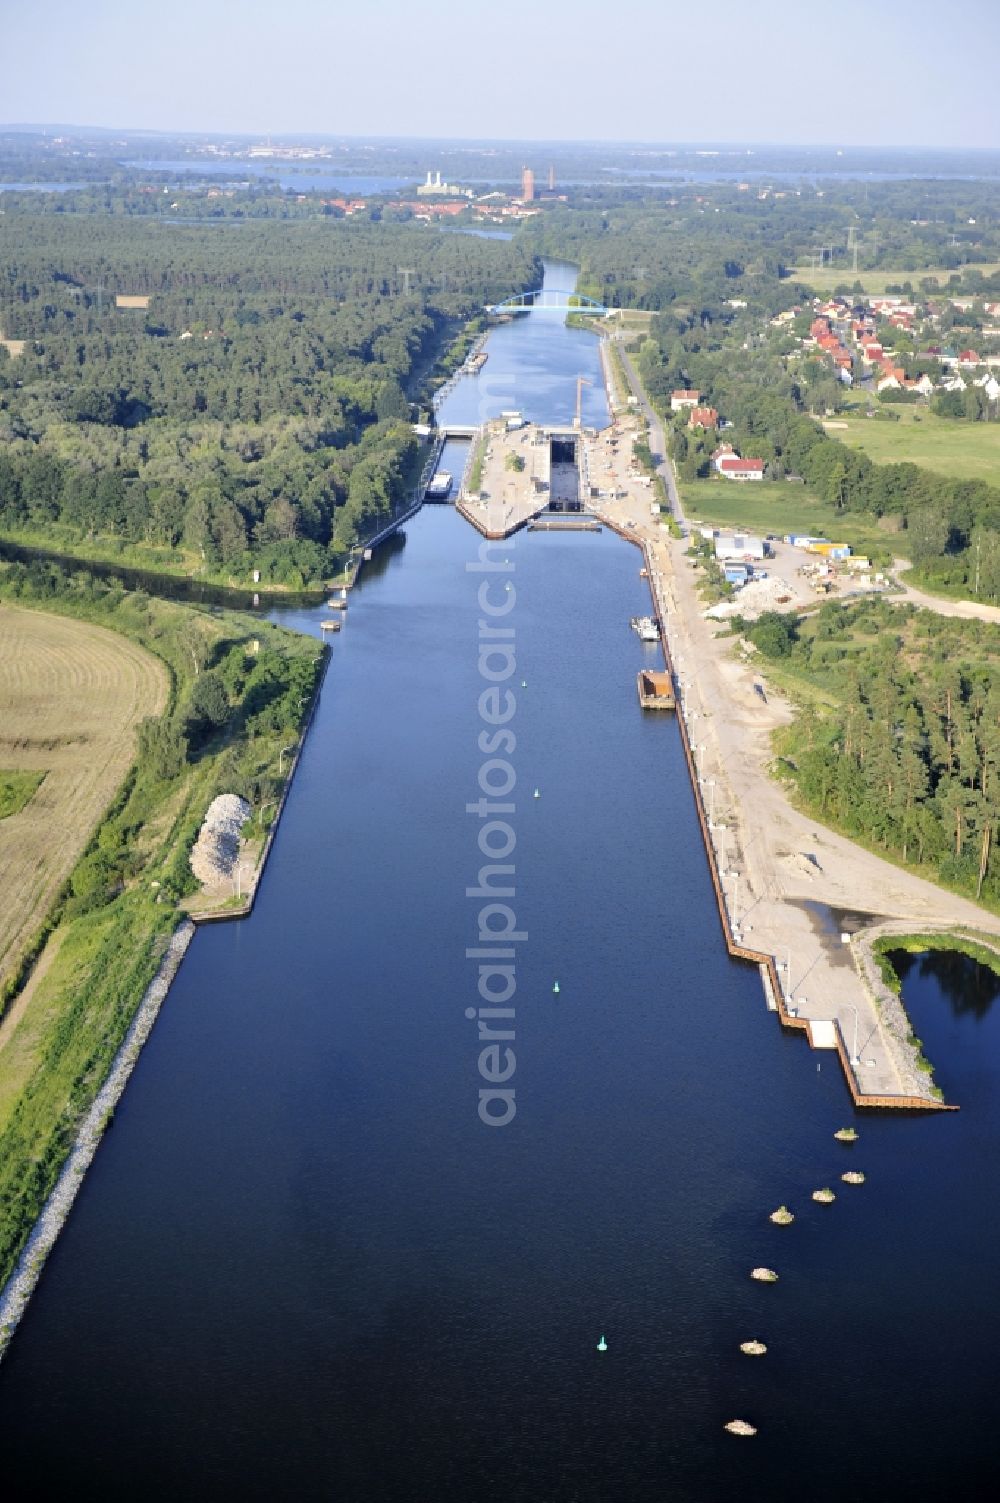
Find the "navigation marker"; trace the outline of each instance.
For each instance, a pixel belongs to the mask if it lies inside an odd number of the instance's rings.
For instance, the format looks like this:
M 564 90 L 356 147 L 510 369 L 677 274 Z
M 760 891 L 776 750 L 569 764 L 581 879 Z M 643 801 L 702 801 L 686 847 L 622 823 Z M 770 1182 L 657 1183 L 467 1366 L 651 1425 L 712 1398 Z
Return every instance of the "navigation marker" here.
M 560 986 L 558 980 L 556 980 L 553 985 L 552 992 L 557 995 L 560 991 Z
M 539 788 L 535 788 L 533 796 L 537 800 L 540 796 Z
M 602 1334 L 596 1349 L 600 1352 L 605 1352 L 609 1349 L 603 1334 Z

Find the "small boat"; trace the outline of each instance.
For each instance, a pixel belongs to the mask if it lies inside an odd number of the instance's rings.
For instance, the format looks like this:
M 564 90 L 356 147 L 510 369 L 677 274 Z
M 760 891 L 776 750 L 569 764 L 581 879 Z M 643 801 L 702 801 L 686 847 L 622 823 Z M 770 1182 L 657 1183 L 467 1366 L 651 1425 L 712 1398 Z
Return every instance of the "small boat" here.
M 750 1340 L 740 1344 L 740 1350 L 743 1354 L 753 1356 L 761 1356 L 766 1354 L 767 1348 L 765 1344 L 757 1340 Z
M 751 1270 L 750 1277 L 756 1281 L 762 1282 L 773 1283 L 778 1281 L 778 1275 L 774 1270 L 764 1267 L 757 1267 Z
M 660 639 L 659 629 L 656 621 L 652 616 L 632 617 L 629 624 L 643 642 L 658 643 Z
M 734 1435 L 745 1437 L 751 1437 L 756 1435 L 757 1431 L 755 1427 L 745 1421 L 737 1419 L 729 1422 L 725 1426 L 726 1431 Z
M 425 491 L 425 499 L 429 501 L 442 501 L 447 500 L 451 492 L 453 476 L 445 471 L 438 471 L 431 479 Z

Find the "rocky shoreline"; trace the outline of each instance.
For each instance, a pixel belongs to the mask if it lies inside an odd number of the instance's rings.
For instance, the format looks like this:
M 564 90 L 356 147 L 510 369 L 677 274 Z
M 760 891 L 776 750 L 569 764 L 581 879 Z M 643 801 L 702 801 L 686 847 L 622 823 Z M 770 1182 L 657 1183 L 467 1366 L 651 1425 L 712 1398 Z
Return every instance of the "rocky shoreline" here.
M 69 1215 L 85 1173 L 95 1155 L 109 1119 L 122 1094 L 196 929 L 189 919 L 181 923 L 170 938 L 158 971 L 147 989 L 105 1081 L 83 1119 L 73 1147 L 20 1256 L 17 1266 L 0 1295 L 0 1355 L 2 1359 L 39 1279 L 47 1257 Z

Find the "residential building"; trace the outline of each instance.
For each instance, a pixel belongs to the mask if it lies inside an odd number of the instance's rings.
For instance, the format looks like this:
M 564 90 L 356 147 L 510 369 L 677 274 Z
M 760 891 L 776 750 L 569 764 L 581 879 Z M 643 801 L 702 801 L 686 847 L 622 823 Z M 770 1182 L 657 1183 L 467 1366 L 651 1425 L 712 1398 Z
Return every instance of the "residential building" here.
M 724 456 L 717 461 L 716 467 L 718 472 L 726 478 L 737 481 L 762 481 L 764 477 L 765 463 L 762 459 L 745 459 L 733 456 Z
M 700 428 L 704 429 L 717 427 L 719 414 L 715 407 L 697 406 L 690 410 L 688 425 L 691 428 Z

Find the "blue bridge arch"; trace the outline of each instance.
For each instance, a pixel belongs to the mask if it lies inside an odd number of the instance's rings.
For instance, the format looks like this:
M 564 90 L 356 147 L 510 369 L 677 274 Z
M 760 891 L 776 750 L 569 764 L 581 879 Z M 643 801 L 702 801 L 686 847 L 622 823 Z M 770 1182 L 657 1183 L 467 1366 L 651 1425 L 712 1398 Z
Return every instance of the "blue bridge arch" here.
M 540 309 L 573 312 L 598 316 L 604 316 L 609 312 L 608 308 L 598 301 L 584 294 L 554 289 L 540 288 L 512 295 L 500 303 L 489 307 L 489 312 L 494 315 L 525 313 Z

